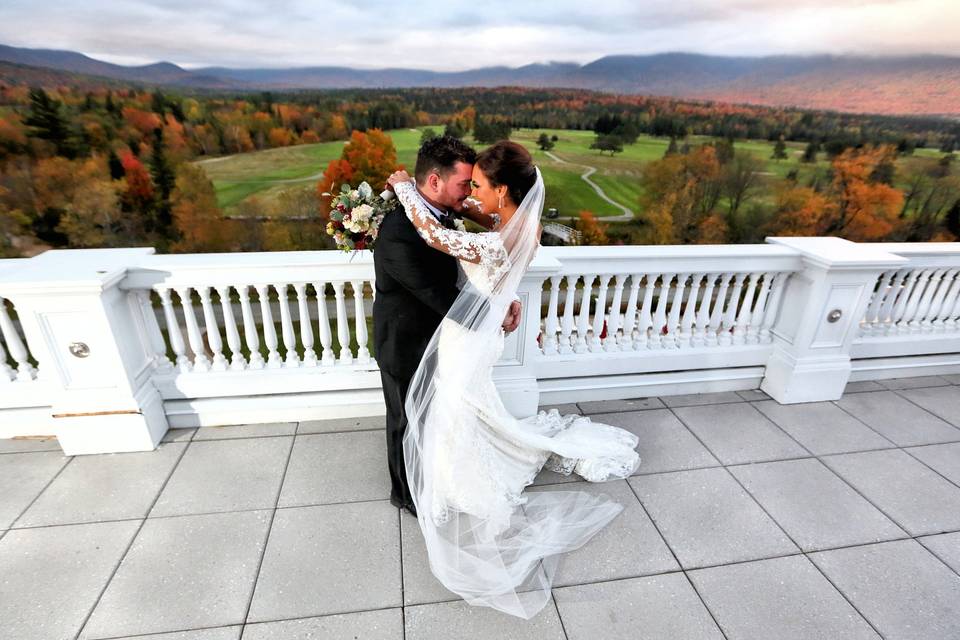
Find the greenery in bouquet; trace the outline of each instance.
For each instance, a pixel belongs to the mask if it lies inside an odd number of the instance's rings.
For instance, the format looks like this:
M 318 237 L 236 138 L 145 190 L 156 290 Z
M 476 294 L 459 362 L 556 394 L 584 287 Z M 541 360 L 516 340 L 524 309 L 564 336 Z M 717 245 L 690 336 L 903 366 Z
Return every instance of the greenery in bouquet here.
M 372 191 L 368 182 L 363 182 L 355 189 L 344 182 L 339 193 L 335 195 L 324 192 L 324 197 L 331 197 L 329 221 L 326 228 L 327 234 L 332 236 L 338 248 L 347 252 L 373 248 L 384 216 L 393 207 Z

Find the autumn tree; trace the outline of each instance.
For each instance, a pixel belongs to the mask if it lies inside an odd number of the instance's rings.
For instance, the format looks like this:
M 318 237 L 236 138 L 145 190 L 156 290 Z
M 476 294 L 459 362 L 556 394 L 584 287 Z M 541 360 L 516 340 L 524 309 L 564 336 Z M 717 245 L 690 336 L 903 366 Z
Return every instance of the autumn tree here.
M 600 222 L 592 212 L 584 210 L 579 213 L 577 218 L 574 222 L 574 228 L 581 233 L 581 244 L 586 245 L 607 245 L 609 241 L 607 234 L 607 225 Z
M 171 198 L 173 222 L 179 238 L 171 247 L 175 252 L 218 252 L 231 250 L 237 242 L 237 234 L 231 222 L 223 219 L 212 184 L 202 168 L 185 162 L 179 166 L 176 172 L 175 186 Z
M 599 134 L 590 146 L 591 149 L 597 149 L 601 154 L 605 151 L 609 151 L 612 157 L 616 153 L 623 151 L 623 142 L 618 136 L 611 134 Z
M 641 179 L 644 194 L 641 200 L 642 219 L 647 231 L 647 241 L 653 244 L 683 244 L 709 241 L 714 242 L 718 238 L 717 230 L 726 226 L 717 210 L 722 194 L 721 168 L 717 158 L 716 148 L 711 145 L 703 145 L 686 154 L 676 154 L 647 164 Z M 709 226 L 709 239 L 701 233 Z

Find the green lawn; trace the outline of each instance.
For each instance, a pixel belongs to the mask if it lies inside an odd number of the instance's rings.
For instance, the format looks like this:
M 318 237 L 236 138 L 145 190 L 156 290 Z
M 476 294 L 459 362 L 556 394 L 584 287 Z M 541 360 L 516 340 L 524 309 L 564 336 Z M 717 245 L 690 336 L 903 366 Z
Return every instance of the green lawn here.
M 547 189 L 546 208 L 558 208 L 561 217 L 573 216 L 583 209 L 602 217 L 622 214 L 620 210 L 601 199 L 580 177 L 586 165 L 598 168 L 591 178 L 615 201 L 637 212 L 641 193 L 640 178 L 645 164 L 663 157 L 669 143 L 668 139 L 643 135 L 633 144 L 613 156 L 589 148 L 596 136 L 590 131 L 539 129 L 518 129 L 510 138 L 525 145 L 532 153 L 544 176 Z M 286 189 L 312 186 L 330 161 L 340 157 L 344 142 L 336 141 L 240 154 L 219 159 L 199 161 L 213 182 L 221 209 L 232 213 L 238 204 L 251 197 L 269 205 Z M 796 170 L 802 185 L 816 170 L 826 168 L 830 164 L 822 152 L 814 165 L 800 162 L 806 144 L 787 142 L 788 159 L 772 160 L 774 143 L 762 139 L 735 142 L 735 150 L 750 152 L 763 162 L 767 181 L 781 181 L 791 170 Z M 398 161 L 412 172 L 423 127 L 388 131 L 397 150 Z M 906 170 L 933 162 L 944 154 L 935 150 L 925 149 L 898 160 L 899 173 L 898 188 Z M 541 133 L 559 137 L 552 153 L 567 163 L 556 162 L 537 148 L 536 141 Z M 706 136 L 692 136 L 685 141 L 693 146 L 712 140 Z M 468 135 L 465 141 L 481 149 Z M 442 126 L 432 126 L 435 131 L 442 132 Z M 290 179 L 296 182 L 277 182 Z

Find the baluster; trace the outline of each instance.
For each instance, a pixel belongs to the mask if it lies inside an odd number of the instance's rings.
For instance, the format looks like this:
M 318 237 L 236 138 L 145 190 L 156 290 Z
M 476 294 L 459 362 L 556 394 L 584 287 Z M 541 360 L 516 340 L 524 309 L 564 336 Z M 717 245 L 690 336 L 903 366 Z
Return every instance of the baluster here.
M 696 313 L 694 330 L 691 342 L 692 347 L 699 347 L 704 346 L 707 342 L 707 332 L 710 325 L 710 312 L 712 300 L 717 274 L 707 273 L 704 289 L 700 303 Z
M 296 349 L 296 338 L 292 322 L 292 318 L 289 306 L 288 294 L 289 284 L 278 284 L 274 283 L 273 287 L 277 293 L 281 319 L 281 335 L 285 350 L 283 366 L 286 368 L 296 368 L 300 366 L 300 359 Z
M 196 289 L 200 297 L 204 320 L 204 324 L 206 331 L 207 343 L 213 355 L 212 362 L 212 370 L 217 371 L 225 371 L 227 368 L 227 362 L 222 352 L 222 341 L 215 314 L 214 315 L 209 293 L 209 287 L 203 286 Z
M 638 311 L 637 305 L 640 282 L 643 274 L 634 274 L 629 277 L 631 283 L 622 331 L 622 335 L 620 343 L 620 349 L 624 351 L 633 350 L 634 338 L 633 334 L 636 323 Z
M 266 369 L 276 369 L 282 367 L 282 362 L 278 349 L 278 343 L 275 324 L 270 303 L 270 290 L 269 285 L 259 284 L 254 286 L 257 290 L 261 313 L 264 336 L 264 343 L 267 349 L 268 353 L 266 365 Z
M 956 291 L 952 292 L 950 296 L 955 296 L 955 300 L 950 311 L 945 314 L 944 319 L 944 331 L 956 331 L 960 326 L 960 274 L 958 274 L 956 281 Z
M 163 339 L 150 298 L 149 290 L 136 290 L 134 293 L 145 323 L 144 327 L 154 353 L 154 359 L 155 365 L 159 372 L 164 373 L 172 372 L 173 367 L 166 353 L 166 345 Z
M 185 373 L 191 371 L 191 364 L 186 355 L 186 350 L 180 327 L 177 320 L 170 294 L 171 290 L 165 287 L 159 287 L 154 289 L 160 298 L 164 314 L 164 318 L 171 347 L 175 355 L 175 363 L 178 370 Z
M 16 381 L 32 381 L 36 376 L 37 371 L 29 361 L 29 354 L 7 310 L 4 297 L 0 297 L 0 331 L 6 343 L 10 354 L 17 363 L 16 376 Z
M 617 274 L 615 277 L 615 283 L 613 297 L 607 321 L 607 337 L 603 344 L 606 351 L 619 351 L 622 340 L 619 334 L 621 323 L 621 311 L 623 288 L 627 274 Z
M 339 358 L 338 362 L 341 364 L 351 364 L 353 359 L 350 349 L 350 333 L 344 296 L 344 282 L 333 282 L 336 303 L 337 321 L 337 339 L 339 347 Z
M 873 294 L 869 305 L 864 317 L 864 321 L 861 325 L 861 335 L 869 335 L 874 334 L 878 321 L 880 310 L 891 289 L 889 285 L 891 278 L 896 271 L 888 271 L 881 274 L 877 281 L 876 288 Z
M 678 346 L 685 348 L 692 345 L 692 329 L 696 313 L 697 301 L 703 275 L 702 273 L 697 273 L 692 275 L 690 288 L 685 307 L 684 308 L 678 338 Z
M 664 346 L 671 348 L 678 348 L 680 345 L 680 337 L 678 333 L 680 330 L 680 319 L 683 306 L 683 299 L 686 288 L 686 282 L 689 276 L 689 273 L 680 273 L 677 277 L 677 284 L 673 295 L 667 322 L 667 328 L 668 332 L 664 337 Z
M 577 335 L 574 350 L 575 353 L 585 353 L 588 349 L 587 336 L 589 324 L 589 314 L 593 282 L 597 275 L 593 274 L 583 276 L 584 285 L 581 292 L 581 296 L 579 314 L 577 321 Z
M 902 333 L 915 333 L 919 332 L 919 327 L 915 324 L 918 310 L 922 300 L 925 296 L 927 291 L 927 284 L 933 274 L 932 270 L 927 269 L 921 272 L 915 283 L 914 288 L 907 303 L 904 313 L 902 328 Z
M 749 317 L 749 324 L 745 338 L 746 344 L 756 344 L 760 342 L 760 328 L 764 315 L 771 287 L 771 282 L 774 274 L 770 272 L 766 272 L 762 274 L 762 279 L 759 284 L 760 287 L 755 304 Z
M 727 302 L 726 295 L 731 281 L 734 276 L 731 274 L 720 274 L 720 285 L 713 308 L 709 323 L 710 328 L 705 340 L 708 346 L 713 346 L 724 343 L 720 340 L 721 332 L 725 330 L 723 326 L 722 320 Z
M 555 354 L 558 352 L 557 335 L 559 324 L 557 313 L 559 293 L 559 286 L 563 276 L 551 276 L 549 280 L 551 284 L 547 315 L 545 319 L 544 332 L 542 340 L 542 352 L 547 355 Z
M 593 330 L 590 345 L 590 352 L 596 352 L 603 351 L 603 345 L 600 337 L 603 330 L 603 325 L 606 319 L 606 300 L 609 283 L 612 276 L 608 274 L 603 274 L 599 276 L 598 296 L 594 309 L 594 315 Z M 609 324 L 608 326 L 608 339 L 609 337 Z
M 313 284 L 317 295 L 318 321 L 318 330 L 321 346 L 321 363 L 326 366 L 330 366 L 335 364 L 335 358 L 334 351 L 332 347 L 332 340 L 330 324 L 326 301 L 325 282 L 318 282 Z
M 738 345 L 745 344 L 747 333 L 754 304 L 754 298 L 759 274 L 754 272 L 749 274 L 744 274 L 743 278 L 749 278 L 749 283 L 738 313 L 735 309 L 735 317 L 732 332 L 733 344 Z
M 782 295 L 785 288 L 785 284 L 790 274 L 785 272 L 781 272 L 776 274 L 771 286 L 771 291 L 768 303 L 764 311 L 759 338 L 760 343 L 764 344 L 772 342 L 772 337 L 771 330 L 778 312 Z
M 894 316 L 898 304 L 902 299 L 903 305 L 906 302 L 905 281 L 909 276 L 911 272 L 908 270 L 898 270 L 894 275 L 891 281 L 891 288 L 883 304 L 879 313 L 878 319 L 882 327 L 878 326 L 874 333 L 890 334 L 894 321 Z
M 651 348 L 651 334 L 657 333 L 653 329 L 652 302 L 657 282 L 661 274 L 646 274 L 644 286 L 644 295 L 638 320 L 637 331 L 637 338 L 634 344 L 634 350 L 647 349 Z M 659 344 L 659 336 L 657 340 Z
M 235 289 L 238 293 L 241 305 L 241 310 L 243 322 L 244 340 L 247 348 L 250 353 L 249 360 L 249 368 L 256 370 L 263 369 L 265 364 L 260 349 L 260 342 L 255 320 L 249 297 L 249 285 L 235 285 Z
M 367 345 L 368 340 L 365 311 L 363 305 L 363 281 L 355 281 L 351 283 L 354 292 L 355 312 L 355 333 L 358 345 L 357 361 L 362 364 L 367 364 L 370 360 L 370 354 Z
M 314 350 L 314 337 L 313 328 L 308 305 L 308 298 L 306 290 L 306 283 L 300 282 L 293 284 L 297 298 L 298 318 L 301 342 L 304 350 L 303 361 L 303 365 L 309 367 L 313 367 L 317 366 L 318 362 L 317 356 Z
M 937 316 L 948 286 L 948 269 L 941 269 L 936 272 L 933 279 L 928 287 L 929 295 L 924 295 L 924 303 L 918 313 L 920 326 L 919 329 L 922 333 L 929 333 L 933 331 L 933 325 L 932 320 Z
M 219 298 L 224 324 L 224 328 L 227 339 L 227 345 L 231 352 L 230 361 L 230 370 L 244 370 L 246 367 L 246 362 L 241 351 L 241 344 L 230 298 L 230 286 L 215 286 Z
M 669 301 L 670 287 L 675 274 L 669 273 L 662 276 L 657 298 L 657 303 L 652 322 L 652 330 L 650 336 L 650 348 L 656 349 L 663 348 L 664 344 L 664 340 L 663 335 L 666 328 L 667 318 L 666 307 Z
M 943 270 L 928 270 L 926 279 L 922 278 L 923 293 L 919 296 L 919 300 L 909 317 L 908 327 L 911 334 L 917 334 L 922 332 L 922 323 L 930 306 L 934 294 L 939 282 L 943 275 Z
M 7 354 L 4 345 L 3 340 L 0 340 L 0 385 L 8 384 L 14 380 L 16 376 L 16 371 L 7 364 Z
M 952 318 L 952 312 L 955 304 L 958 300 L 958 292 L 960 292 L 960 270 L 953 270 L 949 289 L 945 296 L 939 312 L 933 323 L 935 331 L 939 333 L 947 330 L 950 325 Z
M 190 287 L 176 287 L 176 291 L 179 298 L 186 325 L 188 341 L 193 355 L 193 372 L 206 372 L 211 370 L 211 363 L 206 354 L 206 350 L 195 314 L 192 300 Z
M 562 320 L 561 332 L 558 347 L 559 354 L 568 354 L 572 352 L 573 340 L 573 334 L 575 323 L 574 311 L 576 286 L 580 276 L 576 276 L 566 275 L 566 290 Z
M 721 317 L 721 332 L 718 336 L 718 344 L 721 346 L 730 346 L 733 342 L 733 332 L 735 327 L 737 311 L 740 303 L 740 294 L 743 286 L 744 274 L 734 274 L 733 279 L 733 287 L 726 306 L 726 311 Z

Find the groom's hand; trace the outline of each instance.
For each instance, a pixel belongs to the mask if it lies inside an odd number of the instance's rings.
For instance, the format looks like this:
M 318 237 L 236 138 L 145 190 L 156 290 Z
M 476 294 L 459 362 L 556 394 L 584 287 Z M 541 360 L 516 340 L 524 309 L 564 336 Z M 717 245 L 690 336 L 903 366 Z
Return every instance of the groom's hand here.
M 502 327 L 505 332 L 509 333 L 517 329 L 519 325 L 521 316 L 521 303 L 516 300 L 511 303 L 503 322 Z

